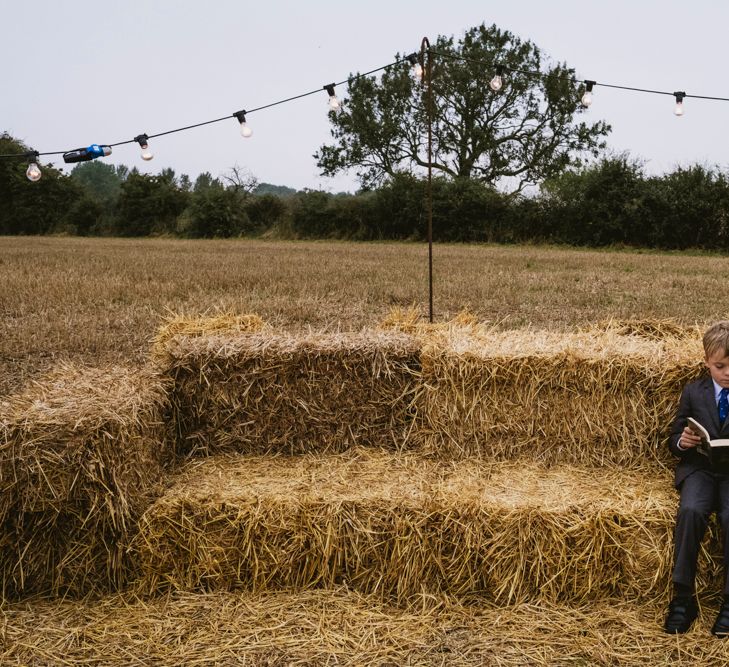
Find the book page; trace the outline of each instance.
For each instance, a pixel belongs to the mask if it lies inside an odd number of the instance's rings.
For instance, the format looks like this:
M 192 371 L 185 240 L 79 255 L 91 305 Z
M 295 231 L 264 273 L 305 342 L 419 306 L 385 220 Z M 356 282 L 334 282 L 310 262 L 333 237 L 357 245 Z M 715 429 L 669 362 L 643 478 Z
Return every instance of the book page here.
M 698 435 L 707 443 L 711 442 L 708 432 L 702 425 L 690 416 L 687 420 L 688 422 L 688 427 Z

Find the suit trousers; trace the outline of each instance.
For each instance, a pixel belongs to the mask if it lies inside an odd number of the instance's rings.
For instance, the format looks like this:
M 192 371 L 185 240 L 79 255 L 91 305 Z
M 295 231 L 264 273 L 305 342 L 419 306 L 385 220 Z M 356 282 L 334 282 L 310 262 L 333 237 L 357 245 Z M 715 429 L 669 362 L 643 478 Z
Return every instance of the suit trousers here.
M 680 500 L 674 535 L 674 561 L 673 582 L 693 588 L 696 574 L 697 560 L 700 547 L 711 513 L 716 510 L 721 527 L 724 567 L 724 594 L 729 596 L 729 475 L 714 473 L 708 470 L 700 469 L 688 475 L 680 484 Z

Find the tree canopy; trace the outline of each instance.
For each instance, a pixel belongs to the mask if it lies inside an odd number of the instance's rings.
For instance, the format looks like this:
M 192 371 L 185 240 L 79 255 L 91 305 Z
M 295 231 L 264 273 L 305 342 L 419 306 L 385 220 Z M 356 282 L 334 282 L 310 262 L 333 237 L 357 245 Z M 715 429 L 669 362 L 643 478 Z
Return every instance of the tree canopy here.
M 432 88 L 434 111 L 433 134 L 433 169 L 449 178 L 471 178 L 515 192 L 555 176 L 570 166 L 577 166 L 586 154 L 597 156 L 611 127 L 602 122 L 588 123 L 576 119 L 582 112 L 579 87 L 574 83 L 574 71 L 561 63 L 549 65 L 538 47 L 494 26 L 483 25 L 469 29 L 459 41 L 440 35 L 433 46 Z M 426 103 L 424 88 L 414 79 L 408 66 L 388 68 L 379 80 L 374 76 L 350 78 L 348 98 L 339 112 L 330 112 L 333 144 L 323 145 L 315 155 L 321 174 L 330 176 L 353 168 L 365 189 L 375 187 L 399 173 L 415 174 L 427 166 Z M 488 86 L 498 64 L 506 69 L 503 88 L 496 93 Z

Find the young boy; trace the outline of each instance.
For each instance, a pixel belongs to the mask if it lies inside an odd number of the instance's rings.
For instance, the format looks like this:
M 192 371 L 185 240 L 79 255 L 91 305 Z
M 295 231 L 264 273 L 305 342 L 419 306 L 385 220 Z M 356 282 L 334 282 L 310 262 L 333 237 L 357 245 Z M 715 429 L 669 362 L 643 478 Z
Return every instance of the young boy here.
M 716 510 L 721 527 L 725 569 L 724 573 L 723 602 L 711 632 L 719 637 L 729 635 L 729 470 L 713 470 L 707 458 L 696 450 L 701 438 L 687 427 L 687 418 L 692 417 L 706 428 L 711 438 L 729 438 L 729 321 L 718 321 L 703 334 L 704 360 L 711 376 L 688 384 L 683 391 L 669 441 L 670 451 L 680 458 L 675 471 L 675 485 L 681 495 L 674 536 L 674 565 L 673 576 L 674 594 L 666 618 L 664 628 L 667 633 L 686 633 L 697 616 L 697 605 L 694 586 L 698 553 L 710 514 Z

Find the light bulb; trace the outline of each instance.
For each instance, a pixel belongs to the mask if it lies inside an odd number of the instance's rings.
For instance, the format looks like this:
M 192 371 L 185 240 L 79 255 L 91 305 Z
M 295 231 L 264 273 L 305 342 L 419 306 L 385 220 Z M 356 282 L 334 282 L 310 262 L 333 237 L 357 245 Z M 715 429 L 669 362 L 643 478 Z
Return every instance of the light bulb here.
M 246 121 L 246 110 L 240 110 L 232 114 L 238 121 L 240 124 L 240 133 L 243 138 L 247 138 L 252 137 L 253 131 L 248 125 Z
M 133 138 L 139 145 L 141 149 L 141 156 L 143 160 L 148 161 L 152 160 L 154 156 L 153 152 L 149 149 L 148 142 L 148 136 L 145 132 Z
M 418 81 L 421 81 L 423 77 L 423 68 L 418 59 L 417 53 L 410 53 L 406 58 L 413 68 L 413 73 L 415 77 Z
M 685 91 L 674 92 L 674 96 L 676 101 L 676 105 L 674 110 L 674 114 L 679 117 L 684 115 L 683 100 L 685 96 Z
M 490 88 L 495 92 L 500 91 L 503 86 L 503 79 L 500 74 L 496 74 L 491 80 L 489 84 Z
M 36 162 L 31 162 L 26 171 L 26 175 L 29 180 L 33 182 L 39 181 L 42 175 L 41 169 Z
M 593 100 L 592 95 L 592 91 L 595 84 L 596 86 L 596 81 L 590 80 L 585 80 L 584 82 L 586 87 L 583 95 L 581 98 L 581 103 L 583 107 L 588 108 L 591 106 Z
M 332 83 L 324 86 L 323 89 L 329 94 L 328 104 L 331 110 L 338 111 L 341 107 L 341 103 L 337 98 L 335 92 L 335 84 Z

